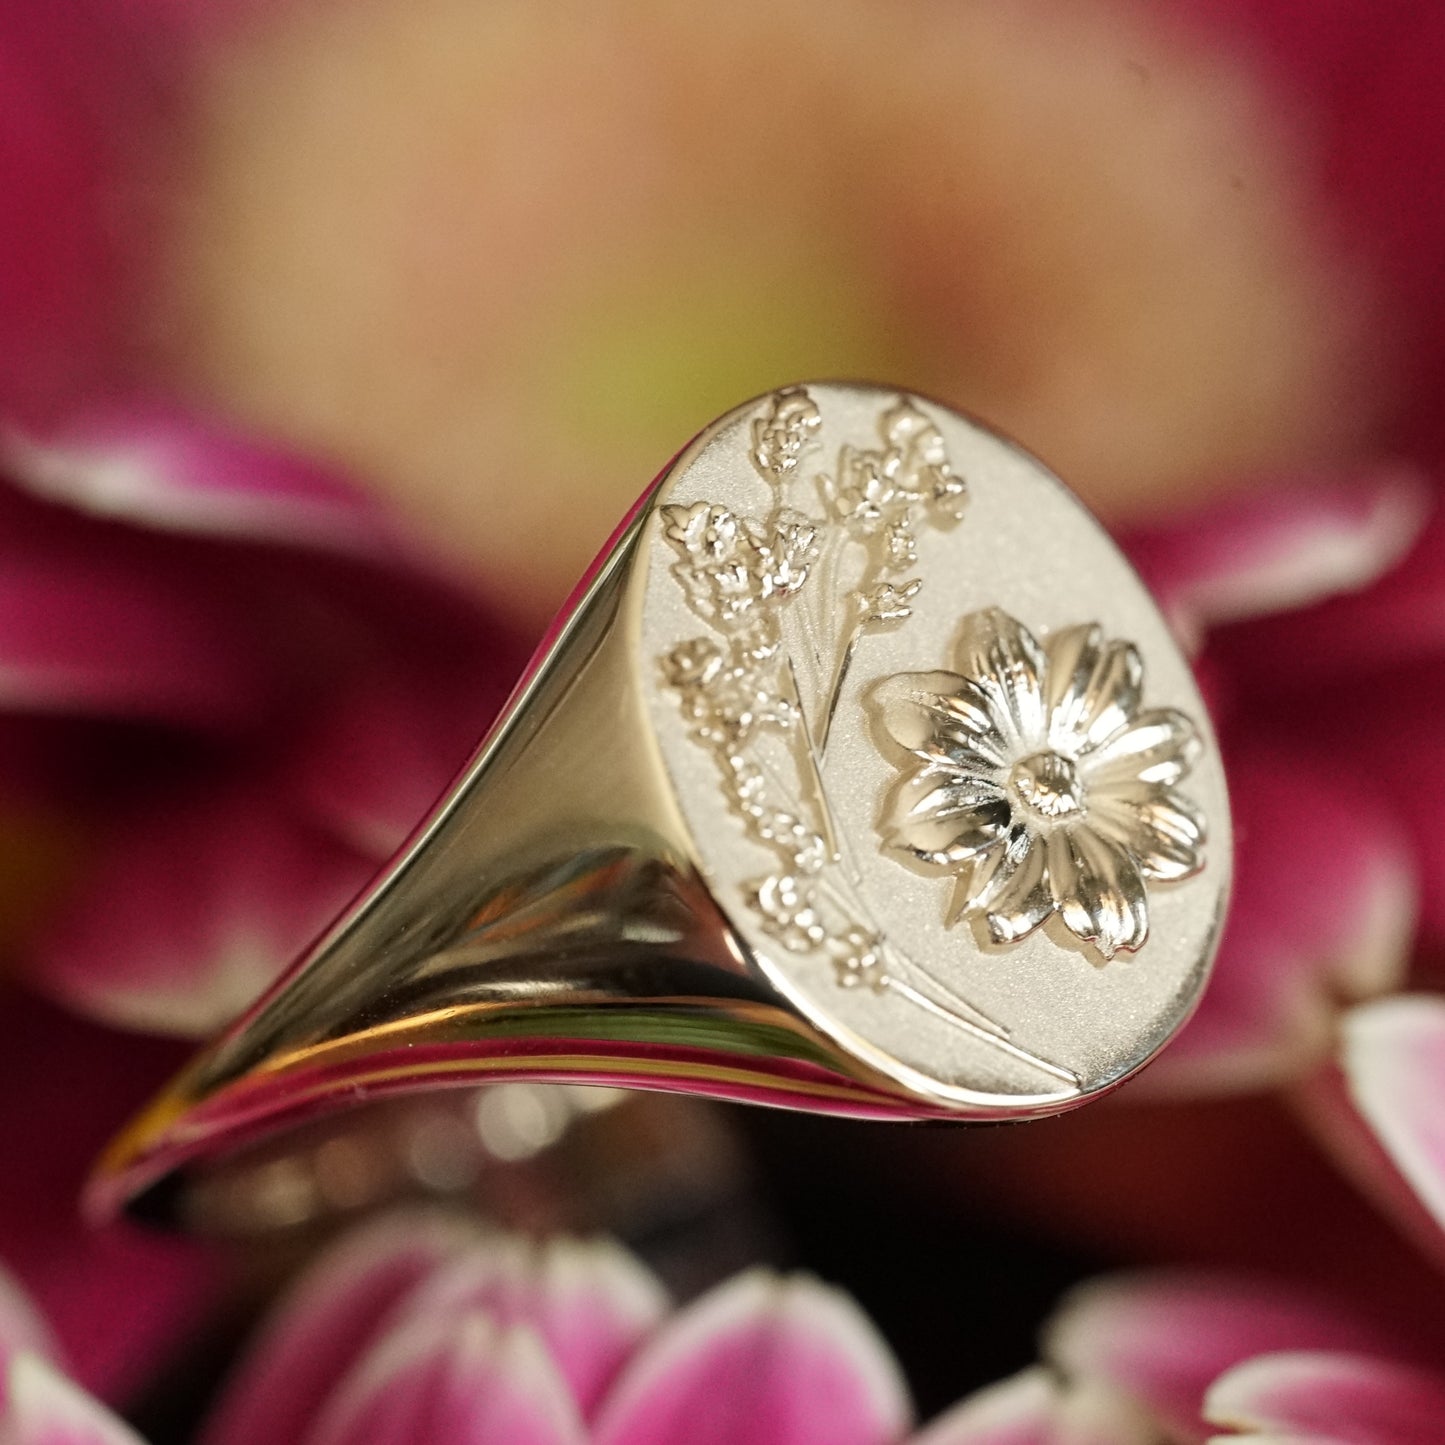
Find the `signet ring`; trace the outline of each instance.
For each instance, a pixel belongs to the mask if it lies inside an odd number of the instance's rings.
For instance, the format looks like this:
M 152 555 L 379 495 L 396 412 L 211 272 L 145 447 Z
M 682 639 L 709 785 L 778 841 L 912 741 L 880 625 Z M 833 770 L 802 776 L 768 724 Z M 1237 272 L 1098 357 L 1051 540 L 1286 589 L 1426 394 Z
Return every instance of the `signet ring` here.
M 810 382 L 783 388 L 728 412 L 685 448 L 646 492 L 583 580 L 481 747 L 444 800 L 372 886 L 245 1016 L 205 1049 L 108 1149 L 90 1183 L 90 1208 L 103 1217 L 172 1189 L 238 1147 L 373 1098 L 447 1086 L 526 1080 L 674 1091 L 862 1118 L 1015 1120 L 1064 1112 L 1108 1091 L 1144 1065 L 1186 1020 L 1205 982 L 1225 914 L 1231 875 L 1230 815 L 1217 745 L 1188 663 L 1125 557 L 1070 492 L 1026 452 L 939 403 L 883 386 Z

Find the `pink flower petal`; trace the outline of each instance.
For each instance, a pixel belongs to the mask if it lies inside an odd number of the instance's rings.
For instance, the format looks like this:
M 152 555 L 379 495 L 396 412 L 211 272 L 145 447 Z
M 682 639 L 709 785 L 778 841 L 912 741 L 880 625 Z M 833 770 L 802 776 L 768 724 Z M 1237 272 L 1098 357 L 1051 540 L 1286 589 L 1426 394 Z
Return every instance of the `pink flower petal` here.
M 10 1365 L 3 1411 L 0 1415 L 0 1439 L 7 1445 L 144 1445 L 139 1436 L 92 1398 L 37 1356 L 21 1353 Z
M 128 1028 L 186 1036 L 205 1036 L 242 1011 L 367 882 L 376 864 L 343 848 L 288 815 L 283 799 L 268 797 L 263 779 L 149 813 L 119 826 L 55 925 L 37 942 L 29 966 L 37 986 L 96 1017 Z
M 286 784 L 314 816 L 359 851 L 384 861 L 401 845 L 468 760 L 504 699 L 517 670 L 507 655 L 485 661 L 477 642 L 457 652 L 472 657 L 471 678 L 458 682 L 454 665 L 427 658 L 413 666 L 394 656 L 383 657 L 360 678 L 324 704 L 296 748 Z
M 475 1247 L 480 1236 L 474 1225 L 438 1213 L 409 1211 L 390 1215 L 348 1234 L 306 1271 L 234 1372 L 202 1435 L 204 1445 L 251 1445 L 260 1441 L 299 1441 L 347 1370 L 382 1338 L 398 1316 L 397 1306 L 422 1279 Z
M 1422 936 L 1434 943 L 1445 940 L 1445 830 L 1439 825 L 1445 805 L 1445 748 L 1442 744 L 1442 711 L 1445 707 L 1445 640 L 1443 636 L 1441 652 L 1432 662 L 1399 669 L 1389 678 L 1373 677 L 1369 683 L 1371 737 L 1375 788 L 1399 816 L 1419 871 Z M 1321 731 L 1318 745 L 1337 754 L 1339 748 L 1352 745 L 1357 736 L 1340 718 Z M 1444 589 L 1439 604 L 1445 609 Z
M 1390 998 L 1353 1010 L 1346 1018 L 1343 1031 L 1343 1066 L 1351 1099 L 1397 1169 L 1435 1219 L 1445 1228 L 1445 1113 L 1439 1106 L 1445 1095 L 1445 998 L 1415 996 Z
M 12 989 L 0 995 L 0 1151 L 10 1184 L 0 1192 L 0 1253 L 61 1341 L 66 1364 L 85 1387 L 111 1400 L 134 1395 L 152 1377 L 157 1360 L 174 1358 L 182 1340 L 196 1332 L 220 1289 L 221 1259 L 194 1240 L 121 1226 L 100 1232 L 83 1226 L 76 1206 L 86 1174 L 103 1145 L 184 1060 L 186 1051 L 162 1041 L 112 1033 Z
M 148 718 L 212 726 L 276 721 L 261 708 L 296 710 L 295 699 L 347 707 L 354 693 L 392 688 L 414 703 L 412 714 L 436 718 L 421 735 L 446 734 L 456 766 L 479 736 L 515 674 L 521 651 L 467 591 L 438 572 L 436 558 L 413 555 L 375 502 L 328 477 L 304 486 L 288 480 L 297 463 L 188 437 L 165 444 L 194 451 L 183 504 L 145 488 L 156 481 L 135 458 L 103 455 L 60 483 L 51 475 L 61 464 L 36 447 L 20 456 L 29 470 L 14 476 L 30 490 L 0 487 L 0 705 Z
M 1432 493 L 1421 477 L 1402 468 L 1383 469 L 1362 479 L 1256 491 L 1221 504 L 1204 514 L 1175 518 L 1166 526 L 1134 533 L 1124 544 L 1182 636 L 1195 641 L 1212 625 L 1302 607 L 1334 594 L 1360 590 L 1395 565 L 1418 536 L 1432 506 Z
M 1159 1445 L 1158 1426 L 1137 1406 L 1091 1380 L 1062 1386 L 1047 1369 L 1036 1367 L 977 1393 L 944 1415 L 912 1440 L 911 1445 Z
M 1377 1349 L 1382 1344 L 1378 1334 L 1323 1299 L 1265 1281 L 1242 1281 L 1215 1275 L 1163 1272 L 1098 1280 L 1075 1291 L 1046 1329 L 1044 1354 L 1071 1381 L 1093 1380 L 1132 1399 L 1185 1439 L 1194 1439 L 1201 1431 L 1201 1404 L 1210 1383 L 1234 1364 L 1253 1355 L 1285 1349 Z
M 524 1328 L 501 1329 L 480 1314 L 461 1319 L 419 1320 L 387 1337 L 339 1388 L 304 1441 L 306 1445 L 585 1445 L 585 1431 L 565 1384 L 532 1331 Z
M 1261 1088 L 1298 1075 L 1332 1051 L 1335 1022 L 1342 1001 L 1365 998 L 1398 986 L 1412 937 L 1416 894 L 1411 852 L 1400 828 L 1373 796 L 1340 777 L 1278 752 L 1234 750 L 1227 759 L 1237 838 L 1235 891 L 1229 921 L 1212 977 L 1194 1017 L 1161 1058 L 1130 1088 L 1139 1095 Z
M 1341 228 L 1381 282 L 1386 302 L 1376 336 L 1384 357 L 1406 350 L 1411 365 L 1405 378 L 1385 372 L 1394 402 L 1407 413 L 1391 431 L 1426 456 L 1441 455 L 1440 344 L 1445 334 L 1445 296 L 1434 261 L 1445 242 L 1445 108 L 1437 78 L 1445 61 L 1445 13 L 1431 5 L 1378 6 L 1366 0 L 1342 0 L 1328 6 L 1272 0 L 1192 0 L 1182 9 L 1213 29 L 1227 25 L 1265 71 L 1277 73 L 1314 151 L 1319 186 L 1332 211 L 1325 224 Z M 1382 371 L 1379 357 L 1360 356 L 1361 380 L 1368 387 Z
M 335 552 L 399 558 L 402 536 L 376 501 L 322 466 L 191 415 L 154 404 L 139 403 L 76 415 L 42 437 L 13 430 L 0 438 L 0 469 L 36 496 L 86 514 L 164 531 L 319 548 Z
M 140 559 L 105 549 L 99 539 L 90 547 L 36 545 L 31 549 L 13 535 L 0 548 L 0 707 L 8 711 L 83 713 L 217 727 L 250 717 L 259 705 L 261 689 L 256 642 L 239 624 L 239 618 L 208 590 L 197 568 L 166 567 L 156 558 Z
M 1206 1418 L 1253 1438 L 1265 1437 L 1282 1443 L 1305 1441 L 1310 1445 L 1438 1445 L 1445 1427 L 1445 1378 L 1400 1364 L 1356 1354 L 1325 1352 L 1287 1352 L 1252 1359 L 1223 1375 L 1208 1391 L 1205 1407 Z
M 555 1240 L 539 1245 L 520 1238 L 497 1237 L 421 1285 L 406 1305 L 417 1318 L 460 1318 L 480 1312 L 503 1327 L 527 1325 L 540 1337 L 585 1417 L 589 1417 L 624 1363 L 656 1328 L 668 1310 L 668 1298 L 658 1281 L 640 1262 L 614 1243 Z
M 53 1359 L 58 1351 L 50 1328 L 16 1280 L 0 1269 L 0 1364 L 22 1351 Z
M 1283 683 L 1292 689 L 1330 687 L 1342 676 L 1356 671 L 1378 673 L 1382 668 L 1437 658 L 1445 651 L 1445 516 L 1437 510 L 1410 550 L 1393 569 L 1362 591 L 1332 597 L 1306 610 L 1264 618 L 1246 628 L 1227 630 L 1220 638 L 1229 668 L 1246 694 L 1268 700 Z
M 911 1445 L 1057 1445 L 1056 1410 L 1059 1398 L 1059 1387 L 1048 1370 L 1036 1366 L 976 1393 L 940 1417 L 913 1438 Z
M 397 849 L 473 753 L 527 661 L 528 645 L 470 596 L 423 572 L 371 567 L 358 575 L 336 576 L 329 592 L 332 607 L 343 606 L 356 637 L 345 669 L 312 701 L 307 717 L 289 745 L 284 786 L 329 830 L 358 850 L 383 860 Z
M 1437 1217 L 1400 1170 L 1369 1121 L 1361 1114 L 1352 1096 L 1352 1082 L 1335 1060 L 1295 1085 L 1292 1091 L 1293 1111 L 1335 1163 L 1376 1207 L 1390 1216 L 1424 1253 L 1445 1264 L 1445 1236 Z M 1342 1034 L 1349 1036 L 1351 1014 L 1344 1015 Z
M 59 8 L 33 0 L 11 0 L 0 9 L 0 193 L 6 201 L 6 224 L 0 228 L 0 413 L 47 414 L 108 379 L 114 373 L 120 329 L 121 234 L 139 219 L 132 194 L 126 228 L 115 226 L 113 186 L 119 158 L 142 147 L 162 51 L 142 43 L 129 7 L 85 0 Z
M 910 1414 L 906 1390 L 894 1360 L 869 1321 L 847 1297 L 806 1278 L 780 1279 L 760 1271 L 742 1275 L 708 1293 L 676 1316 L 630 1364 L 603 1405 L 595 1427 L 595 1445 L 841 1445 L 889 1445 L 907 1429 Z

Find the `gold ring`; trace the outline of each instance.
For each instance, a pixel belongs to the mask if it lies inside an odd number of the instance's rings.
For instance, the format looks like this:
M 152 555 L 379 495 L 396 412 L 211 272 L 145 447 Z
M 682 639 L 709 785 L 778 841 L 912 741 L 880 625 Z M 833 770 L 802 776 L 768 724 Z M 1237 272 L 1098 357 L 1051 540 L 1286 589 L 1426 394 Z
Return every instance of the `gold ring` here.
M 246 1016 L 205 1049 L 108 1149 L 90 1184 L 95 1215 L 156 1203 L 236 1149 L 371 1097 L 497 1081 L 553 1081 L 672 1091 L 859 1117 L 1011 1120 L 1058 1113 L 1105 1093 L 1147 1062 L 1186 1019 L 1204 983 L 1225 913 L 1231 869 L 1229 809 L 1217 747 L 1188 665 L 1139 579 L 1084 507 L 1030 455 L 942 405 L 885 387 L 809 382 L 754 399 L 708 426 L 646 492 L 587 575 L 460 781 L 373 886 Z

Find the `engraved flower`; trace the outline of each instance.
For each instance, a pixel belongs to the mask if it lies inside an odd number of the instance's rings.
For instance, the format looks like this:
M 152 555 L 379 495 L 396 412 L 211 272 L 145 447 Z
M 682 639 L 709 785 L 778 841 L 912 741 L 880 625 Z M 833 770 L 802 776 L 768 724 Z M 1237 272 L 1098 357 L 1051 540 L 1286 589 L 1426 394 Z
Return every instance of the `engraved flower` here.
M 748 623 L 759 604 L 770 599 L 790 597 L 803 586 L 816 553 L 816 526 L 804 516 L 783 510 L 770 531 L 748 517 L 739 517 L 723 506 L 700 501 L 690 506 L 671 504 L 661 508 L 664 536 L 680 558 L 674 569 L 697 613 L 725 628 Z
M 841 476 L 833 500 L 836 512 L 851 528 L 864 535 L 869 535 L 894 522 L 913 500 L 899 483 L 897 477 L 901 454 L 895 451 L 890 454 L 860 452 L 844 447 L 840 469 Z
M 678 645 L 663 660 L 664 676 L 671 686 L 681 689 L 706 688 L 721 674 L 726 664 L 722 649 L 709 638 L 696 638 Z
M 940 525 L 961 519 L 967 490 L 964 480 L 953 471 L 942 434 L 926 414 L 910 401 L 902 400 L 883 417 L 882 429 L 889 446 L 888 458 L 898 458 L 897 467 L 901 484 L 938 513 Z
M 821 414 L 803 387 L 793 387 L 778 393 L 776 403 L 765 416 L 755 421 L 753 428 L 753 460 L 761 472 L 780 481 L 796 469 L 821 427 Z
M 839 985 L 847 988 L 867 987 L 880 992 L 888 987 L 889 976 L 884 962 L 881 937 L 875 932 L 854 926 L 847 928 L 841 935 L 827 939 L 825 946 L 832 960 Z
M 789 948 L 801 952 L 809 951 L 826 942 L 827 932 L 810 895 L 797 877 L 790 874 L 778 874 L 760 880 L 751 891 L 753 904 L 762 916 L 769 931 Z
M 922 579 L 913 579 L 901 585 L 884 581 L 860 599 L 863 615 L 869 625 L 882 625 L 905 620 L 912 614 L 912 604 L 922 587 Z
M 879 433 L 886 446 L 880 450 L 861 450 L 845 445 L 840 454 L 837 480 L 822 479 L 834 513 L 858 535 L 867 537 L 883 532 L 892 561 L 907 566 L 914 558 L 911 530 L 912 510 L 920 504 L 933 514 L 934 524 L 947 526 L 961 519 L 967 484 L 952 469 L 941 433 L 933 422 L 909 400 L 901 400 L 880 417 Z
M 951 915 L 977 919 L 995 944 L 1018 941 L 1056 914 L 1068 930 L 1107 957 L 1142 946 L 1148 931 L 1146 880 L 1174 882 L 1199 870 L 1206 826 L 1198 808 L 1176 790 L 1198 754 L 1199 742 L 1191 720 L 1174 709 L 1141 710 L 1143 664 L 1131 643 L 1105 640 L 1097 624 L 1064 627 L 1039 643 L 1021 623 L 996 608 L 967 618 L 957 652 L 958 671 L 896 675 L 880 686 L 877 696 L 885 729 L 915 760 L 892 798 L 883 825 L 885 841 L 924 866 L 959 878 Z
M 754 667 L 737 661 L 735 649 L 725 652 L 709 639 L 695 638 L 676 647 L 662 659 L 662 671 L 667 683 L 680 692 L 684 715 L 691 721 L 698 738 L 711 744 L 732 748 L 744 743 L 759 727 L 786 730 L 795 726 L 798 719 L 796 704 L 760 678 Z

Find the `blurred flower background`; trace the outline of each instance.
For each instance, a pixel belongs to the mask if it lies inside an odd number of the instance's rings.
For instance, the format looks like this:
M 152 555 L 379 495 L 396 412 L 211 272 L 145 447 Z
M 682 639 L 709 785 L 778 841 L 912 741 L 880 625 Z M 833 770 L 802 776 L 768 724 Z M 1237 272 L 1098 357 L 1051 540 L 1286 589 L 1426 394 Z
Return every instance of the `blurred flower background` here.
M 1069 480 L 1125 541 L 1191 651 L 1220 728 L 1240 827 L 1239 894 L 1215 980 L 1193 1024 L 1162 1060 L 1112 1100 L 1061 1120 L 1005 1131 L 910 1130 L 731 1114 L 757 1255 L 844 1285 L 878 1324 L 817 1284 L 752 1275 L 673 1314 L 636 1260 L 505 1242 L 420 1245 L 403 1269 L 383 1232 L 307 1278 L 216 1406 L 206 1439 L 356 1439 L 378 1381 L 399 1378 L 385 1427 L 396 1440 L 702 1440 L 691 1399 L 741 1400 L 719 1440 L 884 1442 L 1000 1377 L 919 1443 L 1204 1440 L 1210 1431 L 1372 1443 L 1445 1439 L 1445 996 L 1445 532 L 1437 502 L 1444 433 L 1445 17 L 1424 1 L 1193 0 L 1163 9 L 1105 0 L 741 0 L 722 8 L 643 0 L 539 6 L 514 0 L 6 0 L 0 18 L 0 916 L 6 975 L 0 1010 L 0 1258 L 20 1283 L 0 1294 L 0 1355 L 15 1351 L 0 1440 L 127 1439 L 81 1387 L 134 1414 L 154 1441 L 191 1438 L 223 1365 L 285 1264 L 74 1223 L 73 1197 L 91 1153 L 198 1036 L 239 1008 L 376 869 L 466 757 L 571 583 L 645 482 L 692 432 L 741 398 L 802 376 L 877 376 L 938 396 L 1016 436 Z M 335 1342 L 337 1299 L 377 1270 L 392 1304 L 435 1269 L 469 1329 L 420 1337 L 407 1305 L 373 1338 Z M 237 1425 L 247 1395 L 304 1395 L 309 1414 Z M 511 1262 L 508 1291 L 468 1295 L 459 1258 Z M 758 1372 L 725 1373 L 735 1354 L 774 1361 L 777 1397 L 746 1403 Z M 417 1413 L 438 1394 L 503 1400 L 494 1416 Z M 308 1384 L 284 1367 L 308 1351 L 329 1361 Z

